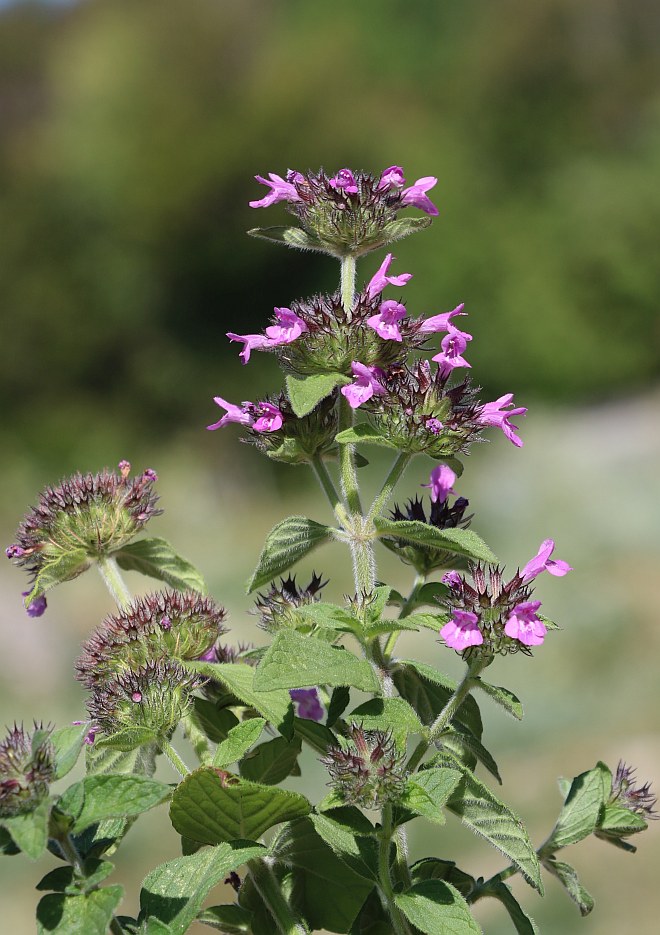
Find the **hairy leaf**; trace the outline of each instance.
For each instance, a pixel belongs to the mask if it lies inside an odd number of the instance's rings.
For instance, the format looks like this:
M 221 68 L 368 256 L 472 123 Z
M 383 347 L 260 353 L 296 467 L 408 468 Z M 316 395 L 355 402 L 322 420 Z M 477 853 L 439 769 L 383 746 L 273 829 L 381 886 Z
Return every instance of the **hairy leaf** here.
M 480 678 L 476 678 L 474 681 L 475 686 L 484 692 L 512 716 L 518 720 L 522 720 L 523 716 L 523 707 L 517 696 L 504 687 L 492 685 L 484 681 Z
M 330 395 L 337 386 L 349 383 L 350 379 L 342 373 L 323 373 L 309 376 L 302 376 L 291 374 L 287 375 L 286 380 L 287 394 L 294 412 L 299 418 L 309 414 L 321 400 Z
M 238 905 L 230 904 L 223 904 L 202 909 L 196 917 L 198 921 L 220 931 L 225 935 L 252 935 L 252 913 Z
M 123 818 L 137 815 L 160 804 L 170 797 L 171 789 L 168 785 L 142 776 L 121 774 L 119 775 L 100 775 L 88 776 L 67 789 L 57 802 L 57 806 L 60 811 L 74 819 L 72 833 L 79 833 L 88 827 L 109 818 Z
M 123 886 L 111 886 L 95 890 L 85 895 L 70 896 L 62 893 L 54 893 L 44 896 L 40 901 L 37 908 L 37 935 L 49 935 L 54 932 L 58 935 L 106 935 L 112 917 L 123 896 Z
M 60 779 L 64 776 L 73 768 L 84 745 L 85 737 L 89 729 L 89 725 L 85 723 L 64 727 L 54 731 L 50 737 L 55 753 L 55 779 Z
M 457 770 L 445 768 L 431 768 L 422 770 L 408 778 L 401 800 L 400 805 L 416 815 L 420 815 L 438 824 L 444 824 L 446 819 L 442 810 L 446 804 L 449 797 L 462 777 L 461 773 Z
M 332 538 L 332 529 L 302 516 L 291 516 L 277 524 L 268 534 L 256 568 L 247 586 L 248 593 L 268 583 L 287 570 L 316 547 Z
M 90 567 L 91 562 L 83 548 L 68 552 L 64 552 L 58 557 L 45 562 L 34 581 L 31 591 L 24 599 L 26 609 L 34 601 L 56 585 L 73 579 Z
M 261 228 L 252 228 L 247 231 L 248 235 L 255 237 L 306 251 L 329 253 L 322 243 L 300 228 L 296 227 L 276 226 Z
M 412 520 L 395 521 L 380 517 L 374 517 L 374 524 L 381 536 L 392 536 L 424 546 L 428 546 L 489 563 L 497 563 L 497 558 L 494 554 L 478 535 L 472 529 L 456 528 L 439 529 L 424 522 Z
M 252 718 L 239 724 L 230 730 L 227 738 L 218 745 L 213 758 L 212 765 L 218 767 L 223 767 L 238 761 L 243 755 L 259 738 L 266 724 L 265 718 Z
M 352 427 L 344 430 L 338 433 L 336 437 L 337 443 L 341 445 L 346 444 L 370 444 L 391 449 L 395 449 L 396 445 L 390 441 L 386 434 L 382 433 L 380 430 L 368 423 L 364 422 Z
M 554 857 L 549 857 L 543 860 L 543 866 L 561 882 L 569 896 L 577 905 L 582 916 L 588 915 L 594 907 L 594 901 L 590 894 L 586 891 L 579 881 L 576 870 L 569 864 L 565 862 L 556 860 Z
M 293 630 L 284 629 L 277 633 L 256 671 L 254 679 L 255 692 L 321 685 L 348 685 L 367 691 L 377 692 L 380 686 L 372 668 L 366 660 L 360 659 L 344 648 L 329 645 L 323 641 L 306 637 Z
M 611 789 L 611 774 L 605 763 L 599 762 L 596 767 L 581 774 L 574 778 L 569 792 L 551 835 L 543 849 L 545 854 L 550 854 L 559 849 L 584 839 L 595 831 Z
M 482 931 L 472 916 L 469 907 L 459 892 L 447 882 L 437 879 L 430 879 L 415 884 L 408 890 L 395 897 L 395 903 L 413 925 L 427 935 L 468 935 Z
M 405 750 L 407 738 L 412 734 L 419 734 L 422 730 L 422 725 L 412 706 L 402 698 L 378 698 L 372 699 L 360 705 L 347 716 L 347 720 L 361 724 L 367 730 L 376 730 L 390 731 L 398 747 Z
M 514 896 L 511 890 L 507 885 L 500 880 L 495 883 L 490 885 L 485 895 L 492 896 L 498 899 L 506 909 L 513 923 L 517 935 L 538 935 L 539 930 L 536 924 L 532 918 L 526 914 Z
M 48 800 L 42 800 L 33 811 L 15 816 L 0 818 L 0 824 L 6 828 L 16 846 L 29 857 L 34 860 L 40 857 L 46 849 L 48 837 L 48 822 L 50 810 L 50 804 Z
M 301 749 L 301 740 L 297 738 L 290 741 L 283 737 L 279 737 L 259 745 L 242 759 L 239 767 L 240 773 L 243 778 L 270 785 L 276 785 L 292 773 L 297 764 L 297 759 Z
M 400 693 L 413 707 L 424 724 L 430 725 L 445 706 L 456 688 L 456 683 L 429 665 L 413 660 L 401 660 L 392 674 L 394 683 Z M 477 703 L 472 695 L 468 695 L 452 719 L 452 723 L 469 731 L 477 738 L 481 738 L 483 730 L 481 718 Z
M 169 542 L 162 538 L 153 537 L 129 543 L 112 554 L 120 568 L 129 571 L 136 571 L 148 577 L 163 581 L 174 589 L 182 591 L 190 590 L 206 594 L 207 588 L 202 575 L 190 562 L 177 554 Z

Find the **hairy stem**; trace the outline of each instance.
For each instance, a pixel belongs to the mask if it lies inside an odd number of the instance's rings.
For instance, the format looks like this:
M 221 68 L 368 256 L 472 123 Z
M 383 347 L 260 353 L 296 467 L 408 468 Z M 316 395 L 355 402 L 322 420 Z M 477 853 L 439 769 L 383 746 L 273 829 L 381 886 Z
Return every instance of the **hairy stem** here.
M 310 464 L 319 483 L 327 498 L 330 505 L 338 519 L 342 520 L 343 512 L 341 498 L 322 458 L 318 453 L 312 459 Z
M 341 481 L 343 493 L 349 512 L 362 515 L 362 509 L 359 491 L 359 485 L 355 463 L 355 453 L 354 444 L 339 445 L 340 457 Z M 344 396 L 340 396 L 339 405 L 339 431 L 352 427 L 354 423 L 354 413 L 348 402 Z
M 426 580 L 426 576 L 418 573 L 415 578 L 412 589 L 404 602 L 397 619 L 401 620 L 410 615 L 415 605 L 415 599 L 418 592 L 424 584 Z M 384 657 L 386 662 L 389 662 L 400 634 L 400 631 L 393 631 L 389 636 L 386 642 L 384 650 Z
M 413 752 L 407 765 L 407 769 L 410 773 L 418 766 L 427 750 L 431 747 L 440 736 L 455 714 L 458 709 L 470 692 L 474 684 L 474 680 L 487 664 L 487 660 L 478 659 L 468 665 L 466 673 L 429 729 L 428 737 L 420 742 Z
M 391 844 L 393 835 L 392 818 L 392 803 L 387 803 L 382 810 L 378 860 L 379 872 L 379 887 L 389 913 L 392 926 L 392 932 L 396 935 L 411 935 L 411 930 L 407 921 L 396 905 L 394 899 L 394 891 L 391 877 L 390 858 Z
M 374 500 L 368 514 L 370 518 L 378 515 L 389 500 L 398 482 L 405 470 L 412 457 L 411 453 L 401 452 L 397 457 L 379 493 Z
M 282 893 L 280 885 L 272 870 L 268 859 L 264 860 L 253 859 L 248 862 L 249 873 L 253 883 L 275 921 L 279 935 L 309 935 L 309 929 L 305 922 L 296 918 L 291 908 Z
M 101 556 L 97 561 L 97 567 L 105 584 L 120 610 L 128 606 L 132 599 L 131 595 L 121 575 L 115 559 L 110 556 Z
M 161 750 L 167 757 L 174 768 L 183 778 L 189 775 L 190 771 L 181 757 L 169 741 L 166 738 L 162 737 L 158 739 L 158 744 Z
M 351 313 L 354 307 L 355 295 L 356 269 L 356 258 L 352 256 L 346 256 L 341 259 L 341 291 L 342 305 L 347 315 Z

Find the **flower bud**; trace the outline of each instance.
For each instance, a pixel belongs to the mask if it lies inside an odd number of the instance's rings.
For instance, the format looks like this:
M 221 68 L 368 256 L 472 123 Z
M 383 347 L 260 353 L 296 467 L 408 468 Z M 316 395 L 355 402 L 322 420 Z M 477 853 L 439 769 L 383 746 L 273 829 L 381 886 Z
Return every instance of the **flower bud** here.
M 81 655 L 76 663 L 77 677 L 87 688 L 94 688 L 123 674 L 128 670 L 137 670 L 147 665 L 173 659 L 188 660 L 199 659 L 211 653 L 215 656 L 217 641 L 226 630 L 223 624 L 227 613 L 213 601 L 194 592 L 157 592 L 133 600 L 129 606 L 118 613 L 108 616 L 97 630 L 83 645 Z
M 348 738 L 342 746 L 330 746 L 321 761 L 326 767 L 332 779 L 332 785 L 347 803 L 369 808 L 379 808 L 388 801 L 396 801 L 401 795 L 405 782 L 404 755 L 398 753 L 390 734 L 379 730 L 365 730 L 359 725 L 351 724 L 348 730 Z
M 9 817 L 33 811 L 48 794 L 48 784 L 52 780 L 55 769 L 54 750 L 49 740 L 50 730 L 35 722 L 33 734 L 27 734 L 22 727 L 15 726 L 0 744 L 0 817 Z
M 646 829 L 648 820 L 656 820 L 660 817 L 654 810 L 657 799 L 651 792 L 650 781 L 638 786 L 635 776 L 635 770 L 620 760 L 615 774 L 612 778 L 610 795 L 600 816 L 595 834 L 596 836 L 628 851 L 635 851 L 634 847 L 623 839 Z
M 309 620 L 303 618 L 296 612 L 297 608 L 317 602 L 320 598 L 320 592 L 328 582 L 322 580 L 322 576 L 313 573 L 311 581 L 306 588 L 298 587 L 295 577 L 281 578 L 279 587 L 272 583 L 268 592 L 258 594 L 253 613 L 259 615 L 260 619 L 259 626 L 267 631 L 276 632 L 283 628 L 309 627 Z

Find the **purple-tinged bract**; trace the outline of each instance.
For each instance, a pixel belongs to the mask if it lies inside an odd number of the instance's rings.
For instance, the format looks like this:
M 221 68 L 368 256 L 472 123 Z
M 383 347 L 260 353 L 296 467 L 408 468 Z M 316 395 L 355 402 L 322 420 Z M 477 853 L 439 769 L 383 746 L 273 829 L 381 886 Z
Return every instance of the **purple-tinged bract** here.
M 15 725 L 0 743 L 0 818 L 7 818 L 33 811 L 48 794 L 49 784 L 54 777 L 55 769 L 55 760 L 53 747 L 50 741 L 51 729 L 35 722 L 33 733 L 28 733 L 20 726 Z

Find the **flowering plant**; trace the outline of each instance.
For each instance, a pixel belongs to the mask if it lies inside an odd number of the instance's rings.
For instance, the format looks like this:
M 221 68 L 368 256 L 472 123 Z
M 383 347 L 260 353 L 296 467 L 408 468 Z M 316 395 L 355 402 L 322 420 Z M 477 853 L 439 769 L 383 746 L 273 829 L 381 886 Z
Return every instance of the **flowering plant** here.
M 476 773 L 479 765 L 501 782 L 495 760 L 485 745 L 479 703 L 493 701 L 518 720 L 524 712 L 517 696 L 484 676 L 503 654 L 531 655 L 557 627 L 542 614 L 533 583 L 544 572 L 561 578 L 572 570 L 549 538 L 511 574 L 473 529 L 460 488 L 463 455 L 493 426 L 518 448 L 523 444 L 513 420 L 526 414 L 509 393 L 484 403 L 471 383 L 464 306 L 426 317 L 411 315 L 403 300 L 383 297 L 387 288 L 403 288 L 412 274 L 391 272 L 395 259 L 388 251 L 375 275 L 356 293 L 356 259 L 427 226 L 438 211 L 428 194 L 437 180 L 428 176 L 407 187 L 402 168 L 392 165 L 377 176 L 349 170 L 257 178 L 269 191 L 252 208 L 284 202 L 298 224 L 252 230 L 253 235 L 340 258 L 339 291 L 275 308 L 272 322 L 260 334 L 227 333 L 247 366 L 253 352 L 274 353 L 285 375 L 285 388 L 267 399 L 237 404 L 214 397 L 223 414 L 208 430 L 238 424 L 246 439 L 273 460 L 310 465 L 330 506 L 331 524 L 299 515 L 284 518 L 269 533 L 247 589 L 257 593 L 254 610 L 271 643 L 261 648 L 226 643 L 226 612 L 208 596 L 202 575 L 161 538 L 138 538 L 158 512 L 153 469 L 132 477 L 128 461 L 97 475 L 77 475 L 45 490 L 21 524 L 6 556 L 29 570 L 26 611 L 37 618 L 46 611 L 46 592 L 96 566 L 118 605 L 85 642 L 75 672 L 89 694 L 87 719 L 59 729 L 36 723 L 32 733 L 15 725 L 0 746 L 0 845 L 7 856 L 23 852 L 35 860 L 47 851 L 61 863 L 39 883 L 38 932 L 152 935 L 181 935 L 197 920 L 227 934 L 292 935 L 319 930 L 360 935 L 479 932 L 473 910 L 487 896 L 499 900 L 518 934 L 538 931 L 505 882 L 516 873 L 542 895 L 542 869 L 557 877 L 584 916 L 594 902 L 560 852 L 592 834 L 630 852 L 629 837 L 645 829 L 656 799 L 623 762 L 613 772 L 603 763 L 560 785 L 564 804 L 544 844 L 535 849 L 521 821 Z M 114 868 L 109 860 L 140 813 L 167 802 L 183 855 L 157 867 L 144 879 L 136 916 L 117 914 L 123 888 L 104 883 Z M 408 823 L 421 819 L 441 827 L 449 811 L 503 855 L 504 868 L 487 879 L 464 872 L 443 850 L 410 864 L 406 835 Z M 354 578 L 343 603 L 325 600 L 322 575 L 301 586 L 289 572 L 300 559 L 332 540 L 347 545 Z M 397 656 L 398 637 L 409 630 L 438 641 L 465 661 L 464 676 L 456 683 L 430 663 Z M 330 790 L 312 800 L 279 784 L 301 772 L 297 761 L 305 743 L 327 769 Z M 394 463 L 370 506 L 365 504 L 358 471 L 368 463 L 358 450 L 370 444 L 394 451 Z M 436 461 L 419 497 L 389 506 L 401 474 L 419 453 Z M 415 572 L 407 597 L 378 578 L 376 546 L 383 545 Z M 120 571 L 132 569 L 161 582 L 162 590 L 132 599 Z M 180 772 L 181 782 L 171 785 L 153 778 L 161 754 Z M 71 771 L 83 749 L 86 775 L 63 790 L 54 786 Z M 212 890 L 224 880 L 236 899 L 203 908 Z M 172 741 L 185 736 L 199 764 L 190 769 Z M 401 215 L 412 207 L 424 216 Z

